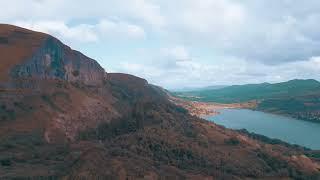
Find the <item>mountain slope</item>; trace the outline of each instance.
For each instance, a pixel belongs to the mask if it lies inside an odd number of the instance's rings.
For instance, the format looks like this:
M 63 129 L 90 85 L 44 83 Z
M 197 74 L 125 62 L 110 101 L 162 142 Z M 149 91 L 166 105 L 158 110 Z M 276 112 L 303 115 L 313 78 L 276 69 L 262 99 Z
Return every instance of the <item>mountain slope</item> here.
M 106 73 L 95 61 L 69 48 L 51 36 L 7 25 L 0 25 L 1 42 L 0 49 L 15 49 L 16 53 L 30 41 L 24 36 L 15 40 L 16 36 L 8 36 L 13 32 L 20 31 L 27 32 L 33 43 L 40 44 L 33 48 L 27 48 L 24 56 L 18 56 L 12 52 L 0 57 L 2 69 L 7 70 L 1 74 L 0 107 L 0 178 L 8 179 L 21 178 L 65 179 L 203 179 L 207 178 L 226 179 L 264 178 L 274 179 L 283 178 L 318 179 L 319 173 L 318 152 L 279 143 L 270 143 L 251 138 L 248 134 L 232 131 L 192 116 L 184 109 L 171 103 L 166 94 L 161 88 L 151 85 L 145 80 L 131 75 Z M 20 47 L 15 41 L 25 44 Z M 16 61 L 10 61 L 11 56 Z

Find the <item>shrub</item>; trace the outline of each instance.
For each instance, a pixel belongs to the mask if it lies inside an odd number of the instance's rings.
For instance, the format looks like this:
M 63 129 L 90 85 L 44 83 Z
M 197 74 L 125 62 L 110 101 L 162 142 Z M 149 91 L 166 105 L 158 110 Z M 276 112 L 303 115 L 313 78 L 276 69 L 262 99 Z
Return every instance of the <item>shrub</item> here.
M 72 70 L 72 75 L 76 77 L 80 75 L 80 72 L 78 70 L 74 70 L 73 72 Z
M 230 138 L 226 140 L 225 139 L 225 144 L 230 145 L 239 145 L 240 143 L 240 142 L 237 138 L 233 137 Z
M 83 140 L 96 139 L 103 140 L 115 137 L 121 135 L 126 134 L 137 131 L 138 129 L 143 128 L 139 126 L 139 120 L 132 118 L 127 117 L 122 119 L 114 120 L 109 123 L 105 123 L 101 124 L 95 129 L 93 129 L 79 133 L 78 139 Z
M 1 105 L 1 109 L 6 110 L 6 105 Z
M 9 43 L 9 39 L 6 37 L 0 37 L 0 44 L 8 44 Z
M 41 97 L 43 101 L 47 103 L 51 108 L 60 112 L 63 112 L 63 110 L 55 104 L 51 97 L 51 96 L 46 95 L 42 95 Z
M 175 110 L 180 113 L 185 114 L 189 113 L 188 112 L 188 110 L 184 108 L 179 106 L 175 106 Z
M 11 166 L 12 164 L 11 160 L 8 158 L 4 158 L 6 159 L 1 159 L 0 162 L 1 165 L 4 166 Z

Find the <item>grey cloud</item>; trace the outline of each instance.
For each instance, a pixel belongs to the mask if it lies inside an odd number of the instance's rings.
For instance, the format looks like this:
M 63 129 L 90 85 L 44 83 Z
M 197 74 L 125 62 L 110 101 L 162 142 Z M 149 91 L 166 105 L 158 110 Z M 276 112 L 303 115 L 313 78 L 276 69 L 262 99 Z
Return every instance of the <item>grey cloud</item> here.
M 320 0 L 314 0 L 303 1 L 295 0 L 244 0 L 240 1 L 232 0 L 208 0 L 204 1 L 194 0 L 178 0 L 174 1 L 164 0 L 154 0 L 150 1 L 144 0 L 108 0 L 104 1 L 96 0 L 89 1 L 83 0 L 72 0 L 68 1 L 60 0 L 34 0 L 28 3 L 19 3 L 18 0 L 6 1 L 0 0 L 1 4 L 3 5 L 0 20 L 7 22 L 31 20 L 35 21 L 40 20 L 61 20 L 68 21 L 86 19 L 94 17 L 97 20 L 112 18 L 118 18 L 124 21 L 140 22 L 138 24 L 149 25 L 156 29 L 151 29 L 156 36 L 163 37 L 157 33 L 161 33 L 166 32 L 165 41 L 177 41 L 173 43 L 209 46 L 216 52 L 222 55 L 229 55 L 247 59 L 253 61 L 260 61 L 267 64 L 277 64 L 285 62 L 306 60 L 311 57 L 320 55 L 320 26 L 318 25 L 320 21 Z
M 180 32 L 173 35 L 180 37 L 180 40 L 188 44 L 195 44 L 198 46 L 210 46 L 212 50 L 223 55 L 234 56 L 253 61 L 259 61 L 268 64 L 277 64 L 285 62 L 306 60 L 311 57 L 320 55 L 320 26 L 318 25 L 320 21 L 320 1 L 316 0 L 301 1 L 295 0 L 279 0 L 275 1 L 265 0 L 258 1 L 254 0 L 245 0 L 241 1 L 229 0 L 220 0 L 204 1 L 186 0 L 184 1 L 178 0 L 173 3 L 174 10 L 169 10 L 165 14 L 171 17 L 172 32 Z M 175 9 L 179 6 L 179 10 Z
M 266 76 L 269 74 L 267 73 L 253 72 L 239 72 L 241 73 L 236 73 L 236 75 L 241 76 L 258 77 L 261 77 Z

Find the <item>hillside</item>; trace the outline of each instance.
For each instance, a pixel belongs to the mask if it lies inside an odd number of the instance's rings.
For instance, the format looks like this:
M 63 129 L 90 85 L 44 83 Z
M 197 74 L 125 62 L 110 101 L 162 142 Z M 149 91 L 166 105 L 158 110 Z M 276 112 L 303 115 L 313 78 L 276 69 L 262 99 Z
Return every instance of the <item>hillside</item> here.
M 52 36 L 8 25 L 0 25 L 0 52 L 7 52 L 4 56 L 0 53 L 1 69 L 0 92 L 0 179 L 189 179 L 255 179 L 259 178 L 272 179 L 318 179 L 320 175 L 319 152 L 261 138 L 242 132 L 233 131 L 190 115 L 185 109 L 170 102 L 165 92 L 160 88 L 150 84 L 144 79 L 127 74 L 115 73 L 108 73 L 94 60 L 68 47 Z M 31 42 L 32 48 L 28 47 Z
M 169 91 L 174 92 L 190 92 L 199 91 L 210 90 L 214 90 L 224 88 L 228 86 L 220 85 L 212 85 L 214 86 L 200 87 L 185 87 L 181 88 L 169 89 Z
M 287 82 L 273 84 L 267 83 L 257 84 L 239 85 L 235 85 L 219 89 L 207 90 L 196 91 L 192 91 L 180 93 L 174 93 L 175 95 L 191 99 L 196 100 L 207 102 L 230 103 L 245 102 L 253 100 L 260 100 L 270 98 L 279 98 L 283 96 L 288 96 L 293 97 L 303 95 L 312 94 L 316 92 L 320 92 L 320 82 L 313 80 L 292 80 Z M 195 96 L 197 98 L 191 98 Z
M 189 100 L 208 102 L 227 103 L 241 103 L 253 101 L 257 102 L 256 110 L 264 111 L 289 116 L 301 119 L 316 122 L 320 122 L 320 82 L 310 79 L 308 80 L 293 80 L 286 82 L 273 84 L 267 83 L 258 84 L 238 85 L 230 86 L 225 88 L 214 90 L 195 91 L 185 92 L 175 92 L 174 95 Z

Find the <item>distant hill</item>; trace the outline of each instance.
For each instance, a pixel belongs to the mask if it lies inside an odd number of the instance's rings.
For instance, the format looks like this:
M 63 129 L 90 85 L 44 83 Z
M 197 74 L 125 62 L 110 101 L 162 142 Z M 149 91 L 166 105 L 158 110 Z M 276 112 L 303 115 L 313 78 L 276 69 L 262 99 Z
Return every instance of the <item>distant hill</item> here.
M 314 93 L 316 91 L 320 91 L 320 82 L 312 79 L 304 80 L 300 80 L 296 79 L 296 80 L 287 81 L 287 82 L 271 84 L 269 83 L 256 84 L 238 85 L 229 86 L 224 88 L 216 89 L 203 90 L 183 92 L 179 92 L 173 93 L 177 96 L 192 100 L 198 100 L 207 102 L 230 103 L 245 102 L 253 100 L 260 100 L 268 98 L 272 98 L 286 96 L 296 96 L 310 94 Z
M 184 99 L 191 100 L 208 102 L 227 103 L 236 103 L 252 101 L 256 101 L 257 103 L 256 110 L 274 113 L 288 116 L 296 118 L 320 123 L 320 82 L 312 79 L 302 80 L 296 79 L 290 81 L 272 84 L 268 83 L 257 84 L 239 85 L 230 86 L 225 88 L 213 90 L 194 91 L 179 93 L 173 93 L 174 95 Z
M 210 90 L 221 89 L 229 86 L 223 85 L 212 85 L 214 86 L 198 87 L 187 87 L 172 89 L 169 91 L 174 92 L 185 92 L 205 90 Z

